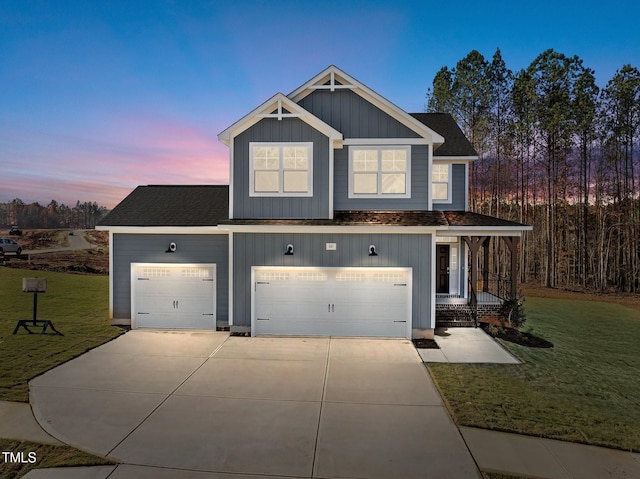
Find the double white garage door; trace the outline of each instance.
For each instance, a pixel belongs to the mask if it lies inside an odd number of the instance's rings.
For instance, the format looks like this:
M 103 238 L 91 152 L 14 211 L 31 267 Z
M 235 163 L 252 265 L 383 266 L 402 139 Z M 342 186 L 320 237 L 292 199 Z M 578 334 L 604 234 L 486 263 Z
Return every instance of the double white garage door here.
M 216 267 L 212 264 L 187 265 L 183 264 L 133 264 L 131 269 L 132 273 L 131 283 L 132 287 L 132 315 L 135 327 L 183 329 L 216 329 Z
M 411 268 L 285 268 L 254 267 L 252 271 L 253 290 L 252 295 L 252 330 L 254 334 L 404 337 L 411 338 Z

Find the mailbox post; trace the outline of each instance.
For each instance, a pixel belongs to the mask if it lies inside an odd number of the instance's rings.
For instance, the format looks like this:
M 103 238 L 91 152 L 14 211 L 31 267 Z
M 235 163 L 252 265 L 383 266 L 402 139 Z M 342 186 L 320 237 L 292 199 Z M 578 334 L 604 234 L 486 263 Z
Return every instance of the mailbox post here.
M 56 335 L 62 335 L 62 333 L 58 332 L 50 320 L 37 320 L 37 307 L 38 293 L 45 293 L 47 288 L 47 280 L 44 278 L 23 278 L 22 289 L 24 293 L 33 293 L 33 316 L 31 320 L 25 319 L 19 320 L 13 332 L 13 335 L 17 333 L 20 327 L 22 327 L 30 334 L 35 334 L 28 326 L 41 328 L 40 334 L 45 334 L 47 328 L 50 328 Z

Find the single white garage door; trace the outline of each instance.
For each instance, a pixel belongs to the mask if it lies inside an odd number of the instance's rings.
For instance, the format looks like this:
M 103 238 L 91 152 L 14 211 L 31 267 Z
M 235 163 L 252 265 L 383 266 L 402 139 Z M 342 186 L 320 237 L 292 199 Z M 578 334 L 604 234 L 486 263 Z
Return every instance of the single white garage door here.
M 411 268 L 281 268 L 253 267 L 252 272 L 253 287 L 252 334 L 398 337 L 411 338 Z
M 139 264 L 132 264 L 132 316 L 134 320 L 133 326 L 142 328 L 215 329 L 216 325 L 215 311 L 216 307 L 216 269 L 215 264 L 184 265 L 180 264 Z

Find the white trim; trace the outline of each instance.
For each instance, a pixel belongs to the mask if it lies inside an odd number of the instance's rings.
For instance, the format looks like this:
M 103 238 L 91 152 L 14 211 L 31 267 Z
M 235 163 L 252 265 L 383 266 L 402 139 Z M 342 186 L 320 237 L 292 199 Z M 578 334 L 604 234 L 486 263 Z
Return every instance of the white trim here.
M 108 235 L 109 239 L 109 301 L 109 319 L 112 320 L 114 319 L 114 279 L 113 275 L 114 269 L 114 255 L 113 232 L 109 231 Z
M 349 148 L 348 155 L 348 199 L 378 199 L 411 198 L 411 170 L 412 150 L 410 145 L 377 145 L 371 143 L 367 145 L 360 145 L 356 148 Z M 378 168 L 375 172 L 377 176 L 377 186 L 378 192 L 374 194 L 362 194 L 354 193 L 353 154 L 355 150 L 373 150 L 377 151 Z M 405 187 L 405 193 L 384 193 L 382 190 L 382 177 L 381 152 L 385 150 L 404 150 L 406 154 Z
M 435 329 L 436 325 L 436 283 L 437 279 L 436 270 L 436 247 L 435 234 L 431 238 L 431 295 L 430 308 L 431 312 L 430 325 L 429 329 Z
M 230 232 L 228 242 L 228 292 L 228 322 L 229 326 L 233 326 L 233 300 L 234 296 L 233 279 L 234 264 L 233 257 L 234 250 L 233 243 L 234 239 L 233 236 L 233 232 Z
M 356 234 L 434 234 L 440 230 L 446 230 L 448 226 L 381 226 L 377 225 L 357 226 L 331 225 L 279 225 L 273 224 L 265 225 L 249 224 L 247 225 L 223 225 L 229 232 L 240 233 L 315 233 L 320 234 L 333 233 Z
M 278 93 L 220 133 L 218 135 L 218 139 L 225 144 L 229 146 L 235 137 L 255 124 L 264 118 L 274 118 L 281 119 L 293 115 L 306 123 L 329 138 L 334 148 L 342 148 L 342 143 L 343 135 L 338 131 L 292 101 L 281 93 Z M 290 114 L 284 114 L 281 112 L 283 107 L 292 113 Z M 270 112 L 279 107 L 280 114 L 273 114 Z
M 255 276 L 257 271 L 265 269 L 279 271 L 289 271 L 299 269 L 324 271 L 331 270 L 363 271 L 369 273 L 378 271 L 391 272 L 397 271 L 407 273 L 407 291 L 409 296 L 409 300 L 407 304 L 407 317 L 406 325 L 407 325 L 405 338 L 411 339 L 412 335 L 413 316 L 412 307 L 414 293 L 413 290 L 413 267 L 338 267 L 332 266 L 328 267 L 310 266 L 268 266 L 264 265 L 258 266 L 252 265 L 250 277 L 251 283 L 251 335 L 255 336 L 256 327 L 255 300 Z M 431 304 L 432 314 L 432 323 L 435 328 L 435 295 L 433 295 Z
M 328 169 L 329 167 L 328 190 L 329 197 L 328 200 L 328 218 L 333 220 L 334 216 L 334 149 L 329 146 L 329 162 Z
M 314 146 L 313 142 L 249 142 L 249 197 L 313 197 L 313 175 L 314 169 L 313 152 Z M 277 147 L 279 151 L 279 164 L 278 168 L 279 188 L 279 192 L 258 192 L 254 191 L 255 186 L 254 181 L 255 181 L 254 154 L 254 148 L 264 146 Z M 307 191 L 301 192 L 284 192 L 284 162 L 283 151 L 285 147 L 303 147 L 307 149 L 308 155 L 308 164 L 306 170 L 298 170 L 307 172 Z M 265 170 L 268 171 L 277 171 L 275 170 Z
M 476 156 L 441 156 L 435 155 L 434 158 L 435 161 L 440 161 L 463 162 L 467 162 L 476 160 L 480 157 Z
M 533 226 L 493 226 L 489 227 L 485 226 L 449 226 L 448 229 L 450 235 L 461 236 L 471 235 L 478 236 L 521 236 L 521 233 L 525 231 L 533 231 Z
M 431 179 L 433 162 L 433 155 L 432 157 L 433 149 L 433 145 L 428 145 L 428 165 L 427 196 L 428 199 L 427 204 L 427 210 L 432 211 L 433 207 L 432 194 L 433 196 L 432 187 L 432 183 Z
M 176 226 L 172 227 L 166 226 L 151 227 L 133 226 L 96 226 L 95 230 L 104 231 L 110 231 L 111 233 L 128 234 L 213 234 L 228 234 L 227 229 L 222 229 L 218 226 L 198 226 L 182 227 Z
M 463 273 L 463 282 L 461 286 L 462 290 L 461 294 L 462 298 L 466 299 L 468 295 L 468 262 L 469 264 L 468 250 L 464 241 L 460 241 L 460 248 L 461 262 L 460 266 Z
M 469 211 L 469 165 L 468 163 L 464 165 L 465 169 L 465 200 L 464 211 Z
M 445 140 L 442 136 L 422 123 L 388 100 L 335 66 L 331 65 L 308 81 L 289 94 L 287 97 L 297 103 L 303 98 L 317 89 L 324 89 L 323 84 L 328 80 L 338 78 L 343 85 L 374 105 L 419 135 L 420 137 L 430 139 L 432 143 L 439 144 L 443 144 Z M 338 87 L 337 84 L 334 89 Z
M 439 162 L 438 166 L 448 166 L 447 181 L 447 199 L 436 199 L 432 197 L 432 204 L 450 204 L 453 202 L 452 193 L 452 185 L 453 181 L 452 168 L 453 163 L 448 162 L 440 163 Z M 430 177 L 431 189 L 433 194 L 433 185 L 434 181 L 433 174 L 433 167 L 437 165 L 432 165 L 429 176 Z M 443 181 L 438 181 L 437 184 L 443 184 Z
M 350 138 L 343 141 L 343 145 L 360 145 L 364 146 L 379 145 L 429 145 L 432 143 L 428 140 L 423 138 Z

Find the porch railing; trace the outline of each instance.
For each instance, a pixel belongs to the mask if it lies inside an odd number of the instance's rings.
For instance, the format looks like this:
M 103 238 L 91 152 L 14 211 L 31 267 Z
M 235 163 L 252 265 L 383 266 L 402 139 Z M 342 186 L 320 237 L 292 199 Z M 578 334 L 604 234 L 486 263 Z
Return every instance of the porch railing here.
M 512 282 L 511 278 L 503 277 L 493 273 L 485 274 L 480 272 L 476 288 L 476 292 L 481 292 L 479 291 L 487 292 L 503 300 L 509 299 L 512 291 Z

